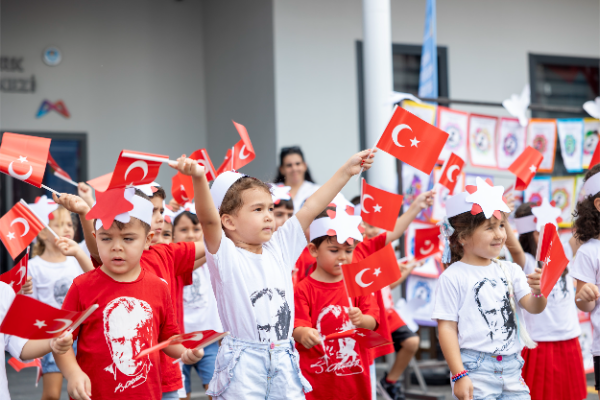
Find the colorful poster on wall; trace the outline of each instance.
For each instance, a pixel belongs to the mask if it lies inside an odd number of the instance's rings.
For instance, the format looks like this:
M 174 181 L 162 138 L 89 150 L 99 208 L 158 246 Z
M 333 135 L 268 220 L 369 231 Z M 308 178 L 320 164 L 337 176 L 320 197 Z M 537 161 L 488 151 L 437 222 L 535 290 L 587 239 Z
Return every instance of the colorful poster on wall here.
M 535 177 L 525 191 L 524 198 L 524 202 L 531 202 L 537 205 L 541 205 L 543 198 L 550 199 L 551 179 L 548 177 Z
M 555 200 L 556 207 L 560 208 L 562 221 L 559 225 L 561 227 L 570 227 L 572 222 L 572 213 L 574 209 L 575 197 L 575 189 L 576 181 L 574 177 L 553 177 L 551 180 L 551 200 Z
M 469 117 L 469 158 L 472 166 L 493 168 L 497 167 L 496 150 L 496 140 L 495 138 L 498 119 L 495 117 L 471 114 Z
M 598 119 L 588 118 L 584 118 L 584 128 L 583 151 L 583 159 L 582 166 L 585 170 L 589 168 L 589 164 L 597 144 L 599 140 L 600 121 Z
M 436 195 L 434 197 L 434 203 L 432 208 L 432 212 L 431 221 L 436 223 L 441 220 L 446 214 L 446 210 L 445 203 L 447 198 L 451 196 L 449 189 L 437 183 L 435 186 L 436 191 Z M 465 174 L 463 171 L 461 174 L 457 175 L 456 179 L 457 183 L 455 188 L 454 193 L 459 193 L 464 191 L 465 178 Z M 434 182 L 438 182 L 440 178 L 442 171 L 442 167 L 435 167 L 433 171 Z
M 583 119 L 556 119 L 558 136 L 560 143 L 562 157 L 564 165 L 567 171 L 573 173 L 582 171 L 583 144 L 584 128 L 584 123 Z
M 409 303 L 413 298 L 418 298 L 423 300 L 425 304 L 413 312 L 413 317 L 414 321 L 423 326 L 435 326 L 437 325 L 436 321 L 431 320 L 431 317 L 433 310 L 435 291 L 438 280 L 437 278 L 427 278 L 411 274 L 407 279 L 406 284 L 406 299 Z
M 427 174 L 405 163 L 402 163 L 402 192 L 404 196 L 403 203 L 403 210 L 405 213 L 419 194 L 429 190 L 433 187 L 432 175 Z M 417 220 L 428 221 L 431 217 L 431 208 L 427 208 L 417 215 Z
M 518 119 L 514 118 L 501 117 L 498 124 L 497 143 L 497 150 L 498 168 L 506 170 L 524 150 L 526 145 L 526 131 L 525 127 L 521 126 Z
M 454 110 L 444 107 L 438 107 L 437 124 L 438 128 L 450 135 L 440 155 L 439 160 L 441 162 L 445 162 L 451 153 L 453 152 L 464 160 L 467 160 L 468 126 L 468 113 Z
M 544 157 L 542 162 L 537 172 L 552 173 L 554 166 L 556 144 L 556 119 L 531 119 L 528 126 L 527 139 L 527 144 L 539 151 Z
M 408 111 L 417 116 L 431 125 L 435 125 L 436 110 L 436 106 L 431 104 L 419 103 L 415 102 L 411 100 L 404 100 L 401 107 Z

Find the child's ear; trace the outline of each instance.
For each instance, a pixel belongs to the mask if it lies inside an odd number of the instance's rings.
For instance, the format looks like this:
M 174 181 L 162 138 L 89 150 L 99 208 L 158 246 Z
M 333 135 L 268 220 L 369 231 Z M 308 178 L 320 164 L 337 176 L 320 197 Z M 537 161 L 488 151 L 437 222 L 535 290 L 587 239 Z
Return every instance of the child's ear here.
M 307 245 L 309 252 L 312 257 L 316 258 L 318 254 L 318 249 L 316 245 L 311 242 Z
M 600 212 L 600 198 L 596 198 L 593 203 L 596 209 Z
M 236 230 L 235 222 L 232 216 L 228 214 L 223 214 L 221 217 L 221 221 L 222 225 L 225 229 L 233 231 Z
M 145 247 L 148 248 L 150 246 L 155 235 L 155 232 L 153 231 L 149 231 L 146 238 Z

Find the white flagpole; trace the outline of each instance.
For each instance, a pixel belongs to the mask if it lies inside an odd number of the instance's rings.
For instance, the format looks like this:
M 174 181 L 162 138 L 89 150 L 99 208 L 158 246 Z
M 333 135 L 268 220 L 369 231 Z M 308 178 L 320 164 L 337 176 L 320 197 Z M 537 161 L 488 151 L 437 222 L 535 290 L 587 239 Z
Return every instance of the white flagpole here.
M 234 169 L 234 156 L 235 146 L 232 146 L 231 159 L 231 166 L 233 172 Z
M 138 159 L 142 160 L 159 162 L 168 163 L 172 162 L 176 164 L 178 162 L 174 160 L 170 160 L 167 156 L 167 158 L 158 157 L 146 155 L 138 154 L 124 152 L 121 154 L 123 157 L 130 158 Z
M 353 307 L 351 297 L 349 295 L 348 289 L 346 283 L 346 281 L 347 280 L 343 279 L 344 285 L 345 290 L 348 297 L 349 304 L 350 310 Z M 339 264 L 340 268 L 342 268 L 342 264 L 340 262 Z
M 59 196 L 60 196 L 60 192 L 57 191 L 43 184 L 42 183 L 41 187 L 49 191 L 58 195 Z
M 91 306 L 81 315 L 81 317 L 66 331 L 70 333 L 71 333 L 85 321 L 95 310 L 99 308 L 99 304 L 95 304 Z
M 55 176 L 64 181 L 71 184 L 76 187 L 78 187 L 78 184 L 72 180 L 65 177 L 55 171 L 54 174 Z
M 59 237 L 48 225 L 44 223 L 40 217 L 33 211 L 23 199 L 21 199 L 20 202 L 22 204 L 31 212 L 35 215 L 35 216 L 44 226 L 46 228 L 57 238 L 59 238 Z

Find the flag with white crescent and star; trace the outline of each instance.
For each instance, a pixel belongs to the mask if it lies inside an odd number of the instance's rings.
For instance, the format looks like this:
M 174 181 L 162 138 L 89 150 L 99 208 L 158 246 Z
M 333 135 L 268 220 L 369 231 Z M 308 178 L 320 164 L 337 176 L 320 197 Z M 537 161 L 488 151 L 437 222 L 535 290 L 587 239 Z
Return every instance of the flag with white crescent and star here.
M 44 225 L 28 207 L 20 202 L 12 207 L 0 220 L 0 238 L 4 244 L 12 258 L 15 259 L 32 242 L 44 227 Z
M 241 139 L 232 148 L 228 150 L 223 162 L 217 171 L 217 175 L 227 171 L 238 170 L 255 159 L 255 152 L 249 137 L 246 127 L 232 120 L 233 123 Z
M 437 226 L 431 228 L 417 229 L 415 231 L 414 246 L 414 250 L 415 260 L 419 260 L 427 258 L 436 254 L 440 252 L 439 244 L 440 242 L 439 236 L 440 234 L 440 228 Z
M 376 227 L 389 231 L 393 231 L 403 203 L 403 196 L 388 192 L 377 188 L 368 184 L 363 177 L 362 181 L 361 200 L 361 216 L 364 222 Z
M 521 191 L 526 189 L 535 175 L 543 160 L 543 154 L 529 145 L 525 149 L 509 167 L 509 171 L 513 173 L 516 177 L 515 190 Z
M 15 293 L 18 293 L 21 289 L 23 285 L 27 280 L 27 272 L 29 256 L 29 253 L 26 253 L 20 261 L 10 270 L 0 275 L 0 281 L 4 282 L 9 285 L 13 289 Z
M 540 244 L 536 255 L 536 259 L 544 263 L 540 283 L 540 291 L 547 299 L 558 281 L 569 262 L 566 256 L 555 225 L 551 223 L 547 223 L 540 232 L 539 239 Z
M 97 191 L 104 192 L 110 189 L 149 184 L 156 180 L 162 162 L 158 161 L 150 161 L 146 158 L 150 157 L 156 159 L 161 159 L 168 160 L 168 156 L 127 150 L 123 150 L 120 154 L 113 172 L 101 176 L 86 182 Z
M 399 280 L 401 276 L 401 274 L 392 245 L 390 244 L 380 250 L 356 263 L 348 264 L 342 264 L 342 270 L 346 287 L 350 297 L 355 297 L 368 295 L 377 291 Z
M 24 181 L 39 188 L 41 187 L 48 157 L 51 139 L 26 135 L 5 132 L 2 137 L 2 141 L 0 147 L 0 171 L 16 179 Z
M 462 171 L 465 161 L 460 157 L 454 153 L 451 153 L 450 157 L 447 159 L 438 183 L 444 186 L 449 189 L 449 193 L 452 194 L 454 190 L 457 183 L 458 177 Z
M 17 336 L 26 339 L 34 340 L 43 339 L 49 339 L 57 337 L 80 320 L 88 310 L 77 312 L 58 309 L 25 295 L 16 295 L 0 327 L 0 333 Z
M 402 161 L 427 174 L 430 174 L 440 155 L 449 136 L 449 134 L 426 122 L 401 107 L 397 107 L 379 141 L 376 147 L 388 153 Z

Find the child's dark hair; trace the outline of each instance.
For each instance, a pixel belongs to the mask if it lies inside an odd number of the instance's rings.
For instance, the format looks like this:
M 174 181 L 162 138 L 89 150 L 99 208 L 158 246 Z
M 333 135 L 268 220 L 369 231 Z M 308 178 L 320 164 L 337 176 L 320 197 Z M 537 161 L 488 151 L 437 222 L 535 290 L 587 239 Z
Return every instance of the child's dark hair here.
M 152 187 L 157 190 L 155 191 L 157 192 L 153 192 L 152 196 L 149 197 L 150 199 L 156 197 L 163 198 L 161 199 L 166 200 L 166 193 L 164 189 L 162 187 L 158 186 L 159 187 Z
M 454 233 L 449 237 L 449 241 L 451 253 L 451 259 L 449 265 L 462 259 L 464 255 L 464 251 L 460 242 L 473 234 L 478 227 L 487 221 L 483 212 L 473 215 L 469 211 L 455 216 L 448 219 L 451 225 L 454 229 Z M 501 212 L 503 220 L 506 220 L 506 213 Z
M 271 195 L 270 187 L 264 182 L 254 177 L 244 176 L 231 185 L 224 197 L 219 212 L 220 216 L 225 215 L 223 214 L 235 215 L 239 209 L 243 207 L 243 197 L 242 195 L 245 190 L 254 189 L 258 189 L 263 190 L 270 195 Z
M 526 233 L 519 234 L 519 242 L 524 252 L 528 253 L 535 257 L 537 252 L 537 243 L 534 237 L 534 231 Z M 515 212 L 515 218 L 520 218 L 533 215 L 532 208 L 535 204 L 531 202 L 527 202 L 520 205 Z
M 294 206 L 293 201 L 291 198 L 288 200 L 286 200 L 280 199 L 279 202 L 274 205 L 274 208 L 285 208 L 288 210 L 294 210 Z
M 578 202 L 573 213 L 574 221 L 574 237 L 579 241 L 583 243 L 600 236 L 600 213 L 594 205 L 595 200 L 600 198 L 600 192 L 592 196 L 589 196 Z M 598 164 L 589 169 L 584 178 L 584 182 L 586 182 L 593 176 L 600 173 L 600 164 Z
M 361 202 L 361 196 L 358 195 L 354 197 L 350 202 L 354 205 L 355 205 L 355 206 L 360 204 Z
M 199 222 L 197 215 L 192 213 L 188 211 L 183 211 L 183 212 L 177 215 L 174 220 L 172 224 L 174 229 L 179 222 L 183 216 L 185 216 L 190 219 L 193 225 L 197 225 Z
M 280 154 L 280 160 L 279 167 L 277 170 L 276 177 L 274 181 L 276 183 L 285 183 L 285 176 L 281 173 L 280 169 L 283 165 L 283 162 L 286 156 L 293 154 L 297 154 L 301 157 L 303 162 L 305 162 L 305 158 L 302 151 L 299 146 L 293 146 L 289 147 L 285 147 L 281 149 Z M 307 181 L 315 183 L 311 175 L 308 167 L 307 167 L 304 178 Z
M 145 222 L 133 217 L 134 218 L 139 221 L 144 229 L 146 235 L 150 232 L 151 228 L 151 226 Z M 149 201 L 150 201 L 150 199 L 145 193 L 140 190 L 136 188 L 135 191 L 135 196 L 138 196 Z M 116 220 L 115 219 L 113 223 L 119 230 L 123 230 L 127 224 L 121 222 Z M 94 229 L 95 231 L 96 229 L 96 223 L 97 219 L 94 219 L 93 223 Z

